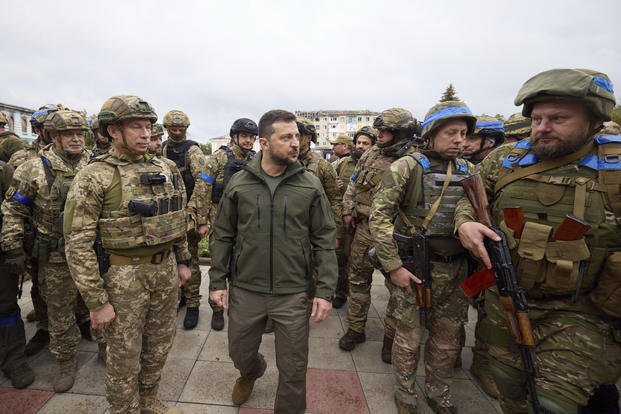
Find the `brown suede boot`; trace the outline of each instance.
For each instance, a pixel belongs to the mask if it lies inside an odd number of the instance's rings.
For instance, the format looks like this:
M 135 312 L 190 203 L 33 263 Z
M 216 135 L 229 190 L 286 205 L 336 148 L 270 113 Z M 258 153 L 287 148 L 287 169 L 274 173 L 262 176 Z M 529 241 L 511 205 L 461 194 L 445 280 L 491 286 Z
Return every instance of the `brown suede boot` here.
M 254 385 L 255 381 L 259 378 L 264 375 L 267 365 L 262 355 L 259 354 L 260 361 L 262 365 L 260 372 L 255 378 L 249 378 L 242 376 L 237 379 L 232 391 L 232 400 L 235 405 L 240 405 L 246 402 L 249 398 L 252 392 Z
M 140 414 L 184 414 L 179 408 L 175 407 L 171 407 L 167 405 L 161 400 L 156 396 L 140 396 Z
M 60 393 L 65 392 L 71 389 L 74 385 L 77 367 L 77 363 L 75 358 L 67 360 L 59 361 L 59 372 L 55 379 L 53 384 L 53 388 L 55 392 Z

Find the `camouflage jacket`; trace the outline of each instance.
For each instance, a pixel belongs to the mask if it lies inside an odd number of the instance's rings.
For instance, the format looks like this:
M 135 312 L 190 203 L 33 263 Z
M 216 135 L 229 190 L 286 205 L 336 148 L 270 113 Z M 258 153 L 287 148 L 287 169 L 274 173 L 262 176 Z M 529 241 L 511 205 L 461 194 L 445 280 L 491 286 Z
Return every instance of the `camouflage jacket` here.
M 27 147 L 27 144 L 11 131 L 5 131 L 0 134 L 0 161 L 8 162 L 14 153 Z
M 406 206 L 418 205 L 424 197 L 423 168 L 413 157 L 407 156 L 394 161 L 387 172 L 383 176 L 373 201 L 369 223 L 369 228 L 378 257 L 384 269 L 389 272 L 402 266 L 397 245 L 393 237 L 394 230 L 406 235 L 415 230 L 409 227 L 412 223 L 411 217 L 405 222 L 398 216 L 409 210 Z M 430 240 L 430 250 L 434 250 L 443 255 L 450 255 L 464 251 L 457 239 L 450 235 L 450 240 L 433 240 L 434 246 Z M 426 158 L 430 164 L 429 168 L 434 171 L 446 171 L 450 161 L 453 165 L 453 170 L 457 171 L 457 161 L 444 160 L 432 151 L 425 151 Z M 461 173 L 464 177 L 473 169 L 473 165 L 462 160 L 460 164 L 464 167 Z M 452 217 L 448 216 L 445 220 L 449 229 L 452 222 Z M 432 221 L 440 218 L 439 209 Z M 455 200 L 460 199 L 458 194 Z M 438 186 L 443 183 L 439 181 Z
M 106 145 L 101 144 L 95 137 L 95 143 L 91 149 L 91 151 L 94 157 L 108 153 L 111 147 L 111 143 L 105 144 Z
M 65 250 L 67 254 L 67 262 L 74 280 L 89 309 L 96 309 L 108 303 L 108 295 L 104 286 L 104 282 L 99 273 L 97 258 L 93 248 L 94 243 L 99 230 L 99 223 L 105 212 L 113 211 L 116 219 L 124 210 L 112 204 L 121 199 L 120 179 L 116 179 L 119 185 L 113 185 L 117 168 L 112 164 L 105 162 L 98 162 L 99 157 L 78 173 L 70 189 L 64 219 Z M 148 163 L 158 166 L 163 174 L 169 177 L 176 176 L 171 181 L 180 183 L 181 188 L 185 192 L 181 177 L 176 167 L 172 161 L 147 154 L 137 161 L 130 161 L 110 154 L 109 156 L 121 164 L 138 163 Z M 192 258 L 188 249 L 186 234 L 172 244 L 177 261 L 184 261 Z M 128 246 L 127 251 L 134 252 L 138 250 L 132 246 Z M 163 248 L 158 246 L 150 246 L 155 250 Z
M 31 158 L 35 158 L 41 149 L 46 145 L 42 143 L 40 136 L 29 146 L 14 153 L 9 160 L 8 164 L 15 169 Z
M 12 179 L 13 173 L 13 169 L 7 164 L 1 161 L 0 162 L 0 204 L 3 202 L 5 194 L 10 186 Z M 2 226 L 2 215 L 0 210 L 0 230 Z M 0 247 L 0 253 L 2 250 L 1 245 Z
M 346 191 L 352 175 L 357 163 L 351 156 L 345 156 L 333 162 L 332 165 L 335 170 L 337 174 L 337 183 L 341 192 L 341 198 L 343 197 Z
M 58 154 L 51 143 L 40 151 L 40 157 L 30 159 L 16 169 L 11 185 L 6 194 L 7 198 L 2 205 L 4 220 L 2 231 L 2 246 L 3 250 L 17 249 L 22 247 L 24 232 L 24 221 L 31 219 L 39 235 L 43 235 L 58 239 L 62 238 L 62 216 L 64 205 L 57 205 L 67 193 L 68 187 L 76 173 L 88 164 L 90 154 L 84 150 L 81 156 L 75 163 L 70 163 Z
M 385 172 L 393 161 L 402 156 L 414 151 L 414 148 L 408 147 L 406 141 L 401 141 L 385 148 L 381 148 L 375 145 L 370 148 L 362 155 L 355 168 L 343 198 L 342 215 L 350 215 L 364 219 L 370 216 L 371 205 L 381 179 L 382 174 Z
M 215 184 L 224 182 L 225 168 L 228 162 L 228 158 L 227 151 L 223 148 L 218 148 L 207 160 L 207 165 L 204 172 L 209 176 L 209 181 L 207 181 L 206 192 L 206 215 L 210 226 L 214 223 L 217 210 L 217 203 L 214 203 L 212 199 L 212 192 Z M 247 155 L 238 145 L 234 144 L 229 147 L 234 156 L 235 160 L 244 160 L 249 161 L 255 155 L 254 151 L 250 152 Z
M 299 160 L 306 169 L 318 177 L 329 200 L 337 229 L 337 238 L 340 238 L 342 233 L 342 195 L 338 185 L 336 172 L 330 163 L 315 152 L 309 150 L 304 154 L 300 154 Z

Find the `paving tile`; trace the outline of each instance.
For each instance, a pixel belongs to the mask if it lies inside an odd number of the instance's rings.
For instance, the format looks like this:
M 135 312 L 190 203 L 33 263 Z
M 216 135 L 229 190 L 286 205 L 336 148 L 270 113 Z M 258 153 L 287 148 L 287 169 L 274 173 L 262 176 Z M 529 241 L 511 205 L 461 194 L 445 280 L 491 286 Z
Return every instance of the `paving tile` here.
M 184 414 L 238 414 L 238 407 L 234 406 L 211 405 L 204 404 L 177 403 L 176 406 L 182 410 Z
M 341 350 L 338 346 L 338 338 L 309 338 L 309 362 L 308 366 L 312 368 L 317 368 L 343 370 L 355 370 L 352 357 L 349 352 Z
M 227 332 L 223 331 L 211 331 L 208 335 L 201 351 L 198 357 L 198 360 L 202 360 L 218 362 L 232 362 L 228 354 L 228 341 Z
M 368 340 L 375 341 L 383 341 L 384 333 L 384 325 L 383 318 L 372 317 L 368 317 L 365 331 L 367 342 Z
M 53 381 L 58 369 L 58 365 L 47 349 L 42 351 L 31 360 L 29 362 L 35 373 L 35 380 L 30 388 L 35 389 L 53 391 Z M 92 358 L 93 354 L 86 352 L 78 352 L 76 356 L 78 373 L 89 359 Z
M 388 301 L 388 300 L 377 299 L 373 296 L 372 299 L 371 305 L 368 312 L 368 316 L 371 317 L 377 317 L 375 318 L 383 317 L 385 314 Z
M 107 410 L 108 404 L 104 396 L 87 395 L 69 393 L 57 394 L 53 396 L 37 414 L 54 414 L 61 413 L 84 414 L 102 414 Z
M 350 353 L 354 361 L 355 367 L 358 372 L 381 373 L 392 373 L 392 365 L 383 362 L 380 356 L 383 343 L 376 341 L 371 341 L 367 340 L 366 342 L 357 345 L 355 349 Z
M 269 414 L 274 412 L 274 410 L 268 409 L 261 409 L 251 408 L 241 407 L 239 410 L 239 414 Z
M 76 375 L 76 380 L 74 385 L 70 392 L 73 393 L 106 396 L 105 380 L 106 372 L 105 364 L 99 360 L 96 354 L 90 352 L 90 358 L 85 363 L 83 367 L 79 369 Z
M 159 386 L 158 395 L 163 399 L 169 401 L 177 401 L 180 396 L 192 370 L 195 364 L 195 359 L 172 359 L 169 357 L 162 371 L 162 377 Z
M 365 395 L 370 414 L 398 414 L 394 402 L 394 393 L 395 383 L 393 374 L 384 374 L 359 372 L 358 376 Z
M 462 379 L 454 379 L 451 385 L 451 392 L 453 396 L 453 402 L 457 408 L 460 414 L 479 414 L 496 413 L 496 409 L 485 395 L 471 381 Z M 419 404 L 427 406 L 424 400 L 424 377 L 418 376 L 416 380 L 419 387 Z
M 1 407 L 0 411 L 13 414 L 34 414 L 55 394 L 52 392 L 30 389 L 26 389 L 18 390 L 14 388 L 10 388 L 0 387 L 0 395 Z
M 340 338 L 344 333 L 339 317 L 339 316 L 333 313 L 333 314 L 323 321 L 319 323 L 315 323 L 311 317 L 310 322 L 310 328 L 309 335 L 310 337 L 329 338 Z
M 211 323 L 212 311 L 207 302 L 199 307 L 199 318 L 197 326 L 192 331 L 211 331 Z M 183 307 L 177 312 L 176 326 L 178 330 L 184 330 L 183 323 L 185 316 L 187 307 Z M 225 315 L 225 330 L 226 332 L 227 321 L 226 312 Z
M 341 371 L 318 369 L 309 369 L 307 373 L 307 411 L 314 413 L 364 414 L 369 413 L 363 391 L 355 371 Z
M 188 330 L 178 329 L 176 333 L 172 347 L 168 355 L 168 359 L 196 359 L 200 352 L 206 340 L 208 333 L 204 331 L 196 330 Z

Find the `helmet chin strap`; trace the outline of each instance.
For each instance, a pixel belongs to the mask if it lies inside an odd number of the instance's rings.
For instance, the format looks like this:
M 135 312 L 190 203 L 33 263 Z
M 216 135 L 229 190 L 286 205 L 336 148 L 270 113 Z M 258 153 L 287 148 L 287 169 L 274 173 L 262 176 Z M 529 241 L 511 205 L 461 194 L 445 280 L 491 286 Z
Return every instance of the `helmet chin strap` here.
M 122 142 L 121 140 L 120 146 L 116 148 L 118 152 L 124 153 L 130 156 L 130 158 L 138 158 L 142 157 L 145 153 L 140 153 L 136 151 L 131 149 L 127 144 L 126 137 L 121 127 L 119 131 L 121 134 Z

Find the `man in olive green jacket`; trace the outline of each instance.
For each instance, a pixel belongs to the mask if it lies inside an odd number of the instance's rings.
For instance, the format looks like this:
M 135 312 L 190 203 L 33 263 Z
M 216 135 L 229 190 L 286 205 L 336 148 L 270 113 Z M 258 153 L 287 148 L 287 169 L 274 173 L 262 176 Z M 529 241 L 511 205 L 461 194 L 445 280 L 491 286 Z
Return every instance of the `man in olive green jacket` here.
M 311 276 L 315 269 L 318 276 L 311 314 L 317 323 L 325 320 L 331 311 L 331 301 L 337 281 L 337 265 L 335 251 L 335 225 L 330 206 L 320 181 L 299 163 L 299 134 L 294 114 L 275 109 L 264 114 L 259 123 L 259 132 L 261 151 L 244 169 L 232 177 L 221 200 L 214 225 L 210 293 L 210 299 L 226 308 L 230 302 L 228 338 L 230 356 L 241 375 L 233 388 L 232 399 L 235 404 L 243 404 L 250 396 L 255 380 L 265 373 L 266 362 L 258 350 L 268 316 L 273 322 L 276 342 L 276 358 L 279 369 L 279 381 L 274 410 L 279 413 L 304 413 L 306 406 L 306 371 L 308 359 L 308 341 L 309 321 L 307 294 L 312 281 Z M 231 289 L 227 294 L 227 278 Z

